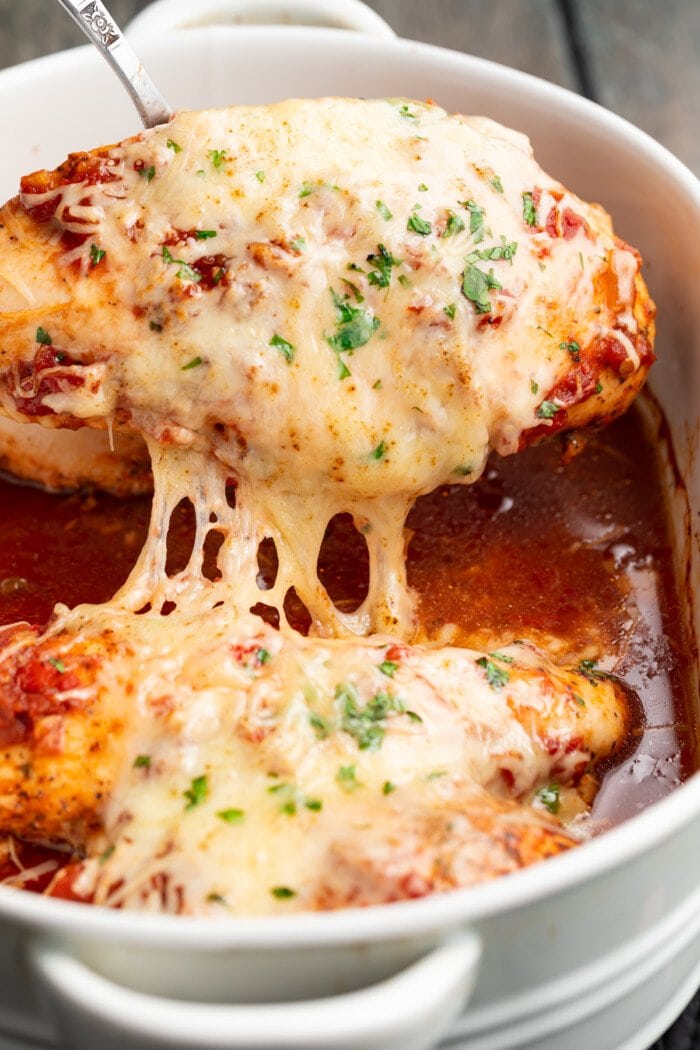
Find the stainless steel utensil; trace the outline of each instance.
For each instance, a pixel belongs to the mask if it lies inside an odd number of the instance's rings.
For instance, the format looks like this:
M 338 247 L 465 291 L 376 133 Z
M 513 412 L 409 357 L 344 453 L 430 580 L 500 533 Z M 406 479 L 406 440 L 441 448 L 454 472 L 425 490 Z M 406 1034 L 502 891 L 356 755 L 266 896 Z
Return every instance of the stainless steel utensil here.
M 172 112 L 101 0 L 57 0 L 103 56 L 125 86 L 146 129 L 170 121 Z

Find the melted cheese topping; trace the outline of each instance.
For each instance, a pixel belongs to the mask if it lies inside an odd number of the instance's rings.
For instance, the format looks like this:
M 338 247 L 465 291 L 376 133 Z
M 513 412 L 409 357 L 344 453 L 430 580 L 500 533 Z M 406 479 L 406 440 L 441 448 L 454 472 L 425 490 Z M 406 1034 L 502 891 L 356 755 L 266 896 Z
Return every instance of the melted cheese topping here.
M 268 911 L 292 888 L 300 907 L 331 901 L 332 865 L 342 829 L 379 856 L 389 846 L 393 819 L 425 846 L 441 813 L 439 841 L 450 840 L 451 812 L 467 821 L 460 854 L 475 878 L 495 873 L 478 841 L 479 812 L 505 824 L 524 817 L 496 799 L 521 799 L 552 778 L 573 783 L 591 759 L 615 748 L 625 722 L 625 702 L 612 685 L 560 670 L 526 645 L 485 656 L 464 650 L 402 646 L 388 657 L 393 636 L 411 642 L 416 630 L 404 562 L 404 520 L 415 498 L 446 482 L 477 480 L 489 451 L 516 452 L 528 430 L 547 427 L 568 402 L 544 396 L 565 380 L 581 352 L 613 334 L 625 360 L 619 376 L 602 375 L 592 399 L 591 417 L 624 403 L 645 373 L 638 347 L 638 260 L 614 238 L 605 213 L 576 199 L 540 170 L 525 138 L 487 120 L 458 117 L 415 103 L 334 99 L 178 115 L 169 125 L 102 153 L 101 176 L 22 195 L 30 212 L 56 201 L 48 241 L 56 254 L 57 289 L 51 316 L 44 301 L 18 309 L 36 294 L 22 276 L 0 282 L 0 332 L 14 357 L 2 376 L 3 408 L 17 418 L 38 402 L 43 422 L 126 426 L 148 437 L 156 489 L 149 540 L 130 579 L 108 607 L 60 611 L 46 638 L 70 638 L 61 660 L 91 637 L 113 640 L 91 691 L 104 711 L 124 719 L 124 755 L 104 812 L 104 830 L 82 875 L 83 887 L 104 903 L 200 911 L 222 898 L 237 911 Z M 364 603 L 351 615 L 335 608 L 315 575 L 318 553 L 329 518 L 350 511 L 370 548 L 370 588 Z M 165 570 L 169 516 L 183 497 L 195 504 L 197 531 L 189 566 L 173 578 Z M 53 346 L 66 356 L 31 377 L 22 370 L 42 309 Z M 312 638 L 301 638 L 287 626 L 282 604 L 293 586 L 312 615 Z M 259 590 L 257 552 L 265 536 L 275 540 L 280 567 L 272 590 Z M 223 535 L 215 583 L 202 576 L 203 546 L 211 529 Z M 265 627 L 249 612 L 261 599 L 280 611 L 280 632 Z M 226 482 L 236 482 L 235 508 L 226 501 Z M 430 863 L 447 865 L 441 846 Z M 66 231 L 83 243 L 65 246 Z M 548 826 L 530 811 L 532 826 Z

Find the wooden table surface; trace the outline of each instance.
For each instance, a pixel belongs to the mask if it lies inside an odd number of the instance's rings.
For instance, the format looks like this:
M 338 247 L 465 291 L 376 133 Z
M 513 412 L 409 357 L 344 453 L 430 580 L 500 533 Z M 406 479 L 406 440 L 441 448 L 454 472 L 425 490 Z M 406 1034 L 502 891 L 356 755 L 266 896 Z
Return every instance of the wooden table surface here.
M 700 91 L 700 0 L 368 0 L 400 35 L 475 54 L 513 66 L 585 94 L 648 131 L 700 175 L 700 120 L 696 112 Z M 84 42 L 82 36 L 54 0 L 0 0 L 0 68 Z M 653 1050 L 700 1050 L 700 1006 L 697 1002 Z M 108 7 L 122 27 L 145 5 L 145 0 L 108 0 Z

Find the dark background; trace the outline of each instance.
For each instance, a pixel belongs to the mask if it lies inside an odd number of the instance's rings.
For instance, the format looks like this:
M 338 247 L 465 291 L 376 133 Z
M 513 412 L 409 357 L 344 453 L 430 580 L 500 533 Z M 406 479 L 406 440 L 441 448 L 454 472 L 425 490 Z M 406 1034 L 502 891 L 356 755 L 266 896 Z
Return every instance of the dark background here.
M 700 0 L 369 0 L 369 4 L 402 36 L 425 41 L 502 62 L 585 94 L 645 129 L 700 174 Z M 84 42 L 82 37 L 55 0 L 0 0 L 0 68 Z M 700 1000 L 699 996 L 653 1050 L 700 1050 Z M 108 7 L 122 28 L 146 4 L 145 0 L 107 0 Z M 191 0 L 194 11 L 198 0 Z

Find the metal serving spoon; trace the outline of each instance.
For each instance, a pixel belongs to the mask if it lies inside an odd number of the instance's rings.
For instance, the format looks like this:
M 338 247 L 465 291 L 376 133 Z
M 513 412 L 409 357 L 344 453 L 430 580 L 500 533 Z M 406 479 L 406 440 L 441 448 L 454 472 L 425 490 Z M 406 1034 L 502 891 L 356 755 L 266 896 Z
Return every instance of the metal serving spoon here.
M 106 60 L 125 86 L 146 128 L 169 122 L 172 112 L 101 0 L 57 0 Z

